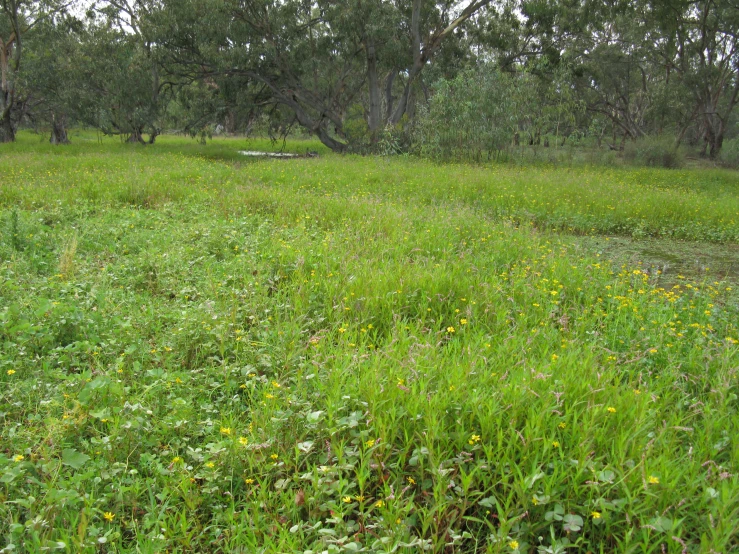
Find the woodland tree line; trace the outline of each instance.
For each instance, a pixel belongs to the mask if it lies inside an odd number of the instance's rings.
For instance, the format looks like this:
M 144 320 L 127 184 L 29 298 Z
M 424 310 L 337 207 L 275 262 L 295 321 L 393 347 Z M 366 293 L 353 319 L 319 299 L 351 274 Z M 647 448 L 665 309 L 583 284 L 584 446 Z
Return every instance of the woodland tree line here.
M 99 0 L 85 4 L 56 0 L 0 0 L 0 142 L 13 141 L 19 127 L 49 129 L 52 143 L 65 144 L 70 125 L 90 126 L 135 142 L 152 142 L 166 129 L 205 135 L 216 129 L 231 133 L 248 133 L 257 128 L 277 135 L 299 130 L 317 137 L 333 151 L 415 150 L 450 156 L 472 149 L 500 152 L 512 145 L 558 146 L 573 140 L 587 140 L 603 148 L 622 150 L 626 144 L 653 136 L 711 158 L 719 157 L 724 141 L 737 134 L 735 107 L 739 99 L 739 0 L 287 0 Z

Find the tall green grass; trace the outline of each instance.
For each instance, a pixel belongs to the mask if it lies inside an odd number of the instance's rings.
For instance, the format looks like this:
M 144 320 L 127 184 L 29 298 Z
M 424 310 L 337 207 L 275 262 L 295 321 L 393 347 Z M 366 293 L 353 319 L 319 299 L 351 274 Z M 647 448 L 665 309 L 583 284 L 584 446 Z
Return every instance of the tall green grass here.
M 126 145 L 111 139 L 101 144 L 81 142 L 61 149 L 49 145 L 24 142 L 3 149 L 3 180 L 10 185 L 0 189 L 1 205 L 26 205 L 42 196 L 45 202 L 78 202 L 81 198 L 110 202 L 139 202 L 138 195 L 151 203 L 177 197 L 203 197 L 218 189 L 218 196 L 226 198 L 243 187 L 260 187 L 264 193 L 281 199 L 286 192 L 305 192 L 350 201 L 367 198 L 403 205 L 408 202 L 427 205 L 449 202 L 480 211 L 489 217 L 581 234 L 615 234 L 638 237 L 653 236 L 712 242 L 739 241 L 739 177 L 735 171 L 698 169 L 675 170 L 591 167 L 560 168 L 496 165 L 484 167 L 461 165 L 440 166 L 412 159 L 336 156 L 324 152 L 320 160 L 254 160 L 237 154 L 241 148 L 270 150 L 270 141 L 220 139 L 203 146 L 189 139 L 162 137 L 155 146 Z M 297 143 L 288 148 L 294 151 L 319 150 L 314 142 Z
M 162 150 L 114 144 L 53 150 L 22 144 L 0 149 L 3 180 L 0 217 L 0 548 L 7 552 L 370 552 L 727 552 L 736 549 L 739 506 L 737 428 L 738 315 L 731 284 L 714 280 L 669 282 L 641 267 L 619 267 L 550 231 L 634 232 L 636 214 L 644 232 L 687 233 L 723 241 L 734 237 L 735 184 L 731 173 L 478 168 L 335 156 L 295 161 L 224 162 L 172 139 Z M 715 205 L 712 215 L 694 208 Z

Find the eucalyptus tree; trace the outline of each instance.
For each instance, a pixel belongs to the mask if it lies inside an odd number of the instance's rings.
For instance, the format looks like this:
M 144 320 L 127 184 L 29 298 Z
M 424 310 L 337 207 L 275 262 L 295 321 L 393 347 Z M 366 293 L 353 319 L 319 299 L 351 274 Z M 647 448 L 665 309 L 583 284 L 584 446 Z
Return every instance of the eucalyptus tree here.
M 48 125 L 50 129 L 50 143 L 55 144 L 65 144 L 69 142 L 67 127 L 70 122 L 78 121 L 82 113 L 80 101 L 84 86 L 81 81 L 83 77 L 81 63 L 81 41 L 85 26 L 82 21 L 68 14 L 61 13 L 47 19 L 37 25 L 34 32 L 34 39 L 24 56 L 24 69 L 20 81 L 20 86 L 30 100 L 25 116 L 36 125 Z
M 22 65 L 27 38 L 32 37 L 35 27 L 53 15 L 66 9 L 71 3 L 64 0 L 0 0 L 0 142 L 10 142 L 14 140 L 16 127 L 27 111 L 29 97 L 21 93 L 19 86 L 22 75 Z
M 78 62 L 80 70 L 77 92 L 79 96 L 80 112 L 79 117 L 85 124 L 99 128 L 106 134 L 120 135 L 132 142 L 144 143 L 144 133 L 149 133 L 149 142 L 153 142 L 159 131 L 158 122 L 160 106 L 156 92 L 156 76 L 152 69 L 152 60 L 136 36 L 105 22 L 94 21 L 89 23 L 81 43 Z
M 462 159 L 475 159 L 496 157 L 511 144 L 518 127 L 518 102 L 524 91 L 518 88 L 520 82 L 516 76 L 498 71 L 495 67 L 483 64 L 463 71 L 451 80 L 444 79 L 436 83 L 435 91 L 427 107 L 420 116 L 418 128 L 418 148 L 421 154 L 441 160 Z
M 476 38 L 494 50 L 502 66 L 529 65 L 542 58 L 557 63 L 563 58 L 570 63 L 579 95 L 593 116 L 608 119 L 615 134 L 623 140 L 636 139 L 650 134 L 673 133 L 678 144 L 688 132 L 703 142 L 703 151 L 713 158 L 718 155 L 734 109 L 739 99 L 739 4 L 734 0 L 557 0 L 545 2 L 537 0 L 512 0 L 498 18 L 479 27 L 482 32 Z
M 15 137 L 15 116 L 18 73 L 20 69 L 23 49 L 23 35 L 28 26 L 26 22 L 26 7 L 15 0 L 0 0 L 0 142 L 6 142 L 13 141 Z
M 695 121 L 700 138 L 703 142 L 703 153 L 715 158 L 720 152 L 732 113 L 739 100 L 739 4 L 734 0 L 650 0 L 647 5 L 653 31 L 650 35 L 655 56 L 671 86 L 683 88 L 692 105 L 688 121 Z
M 490 4 L 492 0 L 483 0 L 471 1 L 462 5 L 452 1 L 440 2 L 425 2 L 421 0 L 413 0 L 410 11 L 410 16 L 405 16 L 405 24 L 409 30 L 410 42 L 406 51 L 411 55 L 406 57 L 404 67 L 400 68 L 405 76 L 405 83 L 397 105 L 387 119 L 389 124 L 397 124 L 405 114 L 413 85 L 429 62 L 431 62 L 441 49 L 442 45 L 453 33 L 484 8 Z M 400 13 L 408 14 L 404 9 Z
M 678 144 L 691 127 L 703 143 L 703 151 L 713 158 L 719 154 L 731 115 L 739 99 L 739 7 L 734 0 L 638 0 L 630 2 L 582 0 L 575 5 L 567 3 L 563 14 L 581 13 L 580 19 L 588 22 L 577 39 L 569 42 L 568 47 L 573 56 L 581 61 L 581 74 L 590 96 L 589 108 L 606 116 L 623 132 L 623 137 L 633 138 L 670 131 L 674 133 Z
M 564 0 L 551 3 L 549 9 L 543 12 L 535 10 L 529 12 L 532 18 L 536 18 L 541 34 L 539 41 L 543 46 L 542 53 L 550 60 L 557 58 L 556 68 L 565 60 L 579 99 L 593 116 L 605 118 L 610 122 L 614 138 L 614 149 L 616 137 L 621 136 L 621 147 L 625 140 L 643 137 L 652 130 L 650 115 L 654 110 L 658 99 L 657 88 L 662 76 L 654 61 L 648 38 L 647 11 L 644 3 L 618 0 Z M 556 71 L 552 76 L 556 81 Z
M 130 142 L 143 142 L 143 134 L 146 130 L 149 135 L 148 143 L 153 143 L 161 131 L 159 119 L 166 108 L 167 101 L 171 98 L 171 94 L 163 94 L 163 90 L 171 92 L 170 82 L 162 82 L 157 40 L 157 16 L 162 4 L 157 0 L 97 0 L 93 5 L 93 9 L 103 16 L 109 29 L 116 29 L 125 36 L 124 49 L 135 52 L 136 81 L 139 86 L 144 86 L 147 90 L 137 91 L 138 100 L 137 104 L 138 116 L 133 119 L 127 130 Z M 148 78 L 140 73 L 145 71 L 150 74 Z M 148 94 L 148 100 L 144 99 Z
M 439 52 L 443 43 L 492 0 L 479 0 L 461 4 L 452 0 L 352 0 L 345 2 L 330 0 L 228 0 L 216 2 L 209 0 L 162 0 L 158 38 L 170 72 L 180 75 L 197 73 L 216 85 L 221 76 L 240 76 L 253 95 L 256 103 L 279 106 L 293 114 L 296 121 L 332 149 L 342 151 L 349 147 L 350 138 L 344 127 L 350 112 L 367 100 L 366 116 L 369 132 L 374 140 L 385 125 L 399 123 L 407 113 L 414 88 L 424 69 Z

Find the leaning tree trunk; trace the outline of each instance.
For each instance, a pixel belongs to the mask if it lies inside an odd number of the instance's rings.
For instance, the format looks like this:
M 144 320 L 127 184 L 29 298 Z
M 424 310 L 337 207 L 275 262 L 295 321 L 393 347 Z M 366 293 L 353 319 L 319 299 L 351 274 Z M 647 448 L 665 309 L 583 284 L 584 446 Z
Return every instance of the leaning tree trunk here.
M 52 127 L 51 132 L 50 143 L 55 145 L 68 144 L 70 143 L 65 125 L 64 117 L 58 118 L 52 114 Z

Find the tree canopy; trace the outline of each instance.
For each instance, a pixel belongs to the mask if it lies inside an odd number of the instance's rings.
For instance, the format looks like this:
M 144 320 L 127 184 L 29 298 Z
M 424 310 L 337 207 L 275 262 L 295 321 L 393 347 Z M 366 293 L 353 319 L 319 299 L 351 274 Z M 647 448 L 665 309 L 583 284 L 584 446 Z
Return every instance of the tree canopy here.
M 736 133 L 735 108 L 739 100 L 738 5 L 731 0 L 345 0 L 100 0 L 87 5 L 69 4 L 61 0 L 0 0 L 0 141 L 12 141 L 19 125 L 51 128 L 51 142 L 65 143 L 68 124 L 89 125 L 136 142 L 152 142 L 165 128 L 196 133 L 219 126 L 230 132 L 248 132 L 258 121 L 279 133 L 299 127 L 336 151 L 373 151 L 387 134 L 401 135 L 422 150 L 445 143 L 439 132 L 466 134 L 492 152 L 508 144 L 559 144 L 571 137 L 587 137 L 618 150 L 627 142 L 653 135 L 672 138 L 675 145 L 690 144 L 701 154 L 716 158 L 725 139 Z

